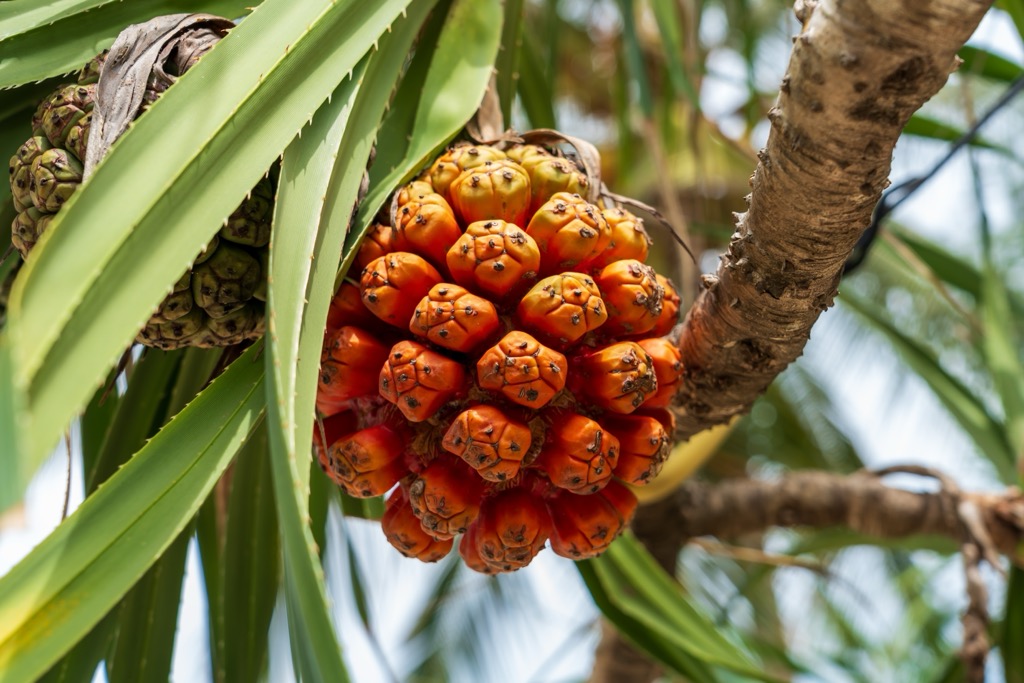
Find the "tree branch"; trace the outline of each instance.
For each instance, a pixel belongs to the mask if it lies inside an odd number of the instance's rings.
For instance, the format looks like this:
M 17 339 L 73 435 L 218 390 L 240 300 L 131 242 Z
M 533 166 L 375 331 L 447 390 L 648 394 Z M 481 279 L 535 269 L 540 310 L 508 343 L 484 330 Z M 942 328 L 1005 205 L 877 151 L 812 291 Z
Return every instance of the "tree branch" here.
M 1018 556 L 1017 546 L 1024 540 L 1024 495 L 1015 488 L 999 493 L 973 493 L 945 487 L 935 492 L 908 491 L 886 485 L 878 473 L 860 472 L 848 475 L 817 471 L 792 473 L 773 481 L 734 479 L 715 484 L 694 480 L 687 482 L 670 497 L 646 507 L 634 526 L 637 534 L 657 534 L 660 542 L 682 546 L 690 538 L 709 535 L 730 538 L 780 527 L 826 528 L 843 527 L 876 539 L 898 539 L 916 536 L 941 536 L 961 545 L 978 542 L 978 536 L 997 553 L 1024 564 L 1024 556 Z M 968 528 L 964 521 L 964 506 L 970 507 L 981 528 Z M 665 519 L 672 519 L 672 525 L 663 525 Z
M 937 492 L 915 492 L 889 487 L 880 478 L 887 472 L 860 472 L 850 475 L 814 471 L 793 473 L 774 481 L 735 479 L 715 484 L 691 479 L 670 497 L 639 509 L 633 526 L 637 536 L 653 543 L 651 549 L 661 565 L 673 574 L 676 554 L 686 543 L 702 535 L 726 538 L 759 534 L 777 526 L 816 529 L 843 527 L 876 539 L 904 539 L 916 536 L 944 537 L 962 548 L 968 585 L 969 605 L 963 617 L 964 645 L 961 652 L 968 682 L 982 683 L 988 650 L 986 592 L 979 570 L 980 559 L 998 563 L 997 554 L 1007 555 L 1017 566 L 1024 566 L 1024 552 L 1018 549 L 1024 538 L 1024 495 L 1015 487 L 998 494 L 961 492 L 949 480 L 918 468 L 904 468 L 909 471 L 938 478 L 943 487 Z M 659 666 L 639 653 L 607 624 L 596 655 L 591 683 L 615 683 L 619 681 L 652 681 L 659 675 Z
M 747 410 L 775 376 L 800 355 L 819 314 L 832 305 L 842 268 L 888 182 L 892 152 L 906 122 L 945 82 L 958 63 L 956 54 L 993 2 L 988 0 L 800 0 L 795 9 L 804 26 L 796 41 L 776 106 L 769 112 L 772 128 L 751 183 L 748 212 L 738 215 L 736 232 L 715 276 L 704 276 L 704 290 L 690 310 L 681 333 L 680 346 L 687 372 L 677 398 L 678 438 L 684 439 Z

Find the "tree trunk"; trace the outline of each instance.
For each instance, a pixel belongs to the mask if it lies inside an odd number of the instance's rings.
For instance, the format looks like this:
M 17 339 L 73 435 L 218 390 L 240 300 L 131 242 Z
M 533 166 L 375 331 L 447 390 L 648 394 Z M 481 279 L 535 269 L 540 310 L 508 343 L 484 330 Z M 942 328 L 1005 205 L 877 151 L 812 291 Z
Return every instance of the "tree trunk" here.
M 958 63 L 957 53 L 991 4 L 991 0 L 824 0 L 817 4 L 805 0 L 797 3 L 797 15 L 805 25 L 796 40 L 776 106 L 768 113 L 773 127 L 753 177 L 748 211 L 738 216 L 736 232 L 715 276 L 704 276 L 705 288 L 688 313 L 679 342 L 687 372 L 677 399 L 678 438 L 683 439 L 746 411 L 780 371 L 800 355 L 818 316 L 832 304 L 844 264 L 887 185 L 893 149 L 906 121 L 941 88 Z
M 772 129 L 751 182 L 747 213 L 737 215 L 737 228 L 715 276 L 703 277 L 704 288 L 686 316 L 679 343 L 687 373 L 676 399 L 677 439 L 681 440 L 747 411 L 775 377 L 802 353 L 814 322 L 833 302 L 843 267 L 887 185 L 893 149 L 907 120 L 942 87 L 959 62 L 956 54 L 994 2 L 984 0 L 796 0 L 795 12 L 802 24 L 776 104 L 769 113 Z M 610 629 L 600 647 L 592 681 L 650 681 L 657 673 L 655 665 L 639 666 L 622 652 L 629 647 Z M 656 542 L 662 531 L 656 525 L 644 540 Z M 682 505 L 672 513 L 684 519 L 693 511 Z

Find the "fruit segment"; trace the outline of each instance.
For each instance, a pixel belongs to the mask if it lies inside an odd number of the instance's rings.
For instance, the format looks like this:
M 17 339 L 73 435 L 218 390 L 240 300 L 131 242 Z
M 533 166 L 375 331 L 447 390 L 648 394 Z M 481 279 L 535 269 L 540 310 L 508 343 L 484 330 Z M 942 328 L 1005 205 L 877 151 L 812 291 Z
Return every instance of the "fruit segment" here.
M 483 487 L 483 483 L 473 470 L 457 459 L 450 456 L 443 456 L 434 460 L 409 486 L 409 496 L 412 507 L 425 532 L 435 538 L 443 540 L 464 532 L 478 515 Z
M 223 240 L 208 259 L 194 267 L 191 278 L 192 294 L 196 304 L 215 318 L 223 316 L 239 308 L 252 298 L 260 283 L 262 269 L 258 260 L 247 250 Z
M 478 146 L 467 144 L 453 146 L 434 162 L 427 175 L 432 191 L 439 193 L 447 199 L 450 199 L 449 189 L 453 182 L 466 170 L 476 168 L 486 163 L 506 159 L 506 154 L 491 146 Z
M 171 292 L 159 306 L 156 312 L 151 317 L 151 322 L 169 322 L 182 317 L 190 312 L 195 301 L 191 295 L 191 273 L 185 273 L 174 285 Z
M 635 512 L 637 499 L 625 486 L 613 480 L 601 491 L 593 495 L 580 497 L 565 493 L 547 502 L 553 524 L 550 540 L 552 549 L 557 555 L 576 560 L 594 557 L 604 552 L 628 524 Z
M 14 247 L 22 253 L 26 253 L 33 248 L 40 237 L 54 217 L 54 215 L 41 212 L 33 206 L 29 207 L 17 215 L 12 225 L 12 233 L 11 237 Z
M 425 338 L 437 345 L 458 352 L 468 352 L 494 336 L 500 327 L 497 310 L 491 302 L 473 294 L 456 285 L 443 283 L 433 287 L 415 309 L 409 328 L 412 333 Z
M 388 359 L 389 348 L 368 332 L 355 326 L 343 326 L 325 340 L 322 356 L 316 404 L 319 411 L 325 416 L 329 416 L 347 408 L 351 399 L 376 394 L 380 369 Z
M 49 104 L 41 119 L 41 129 L 54 147 L 66 147 L 68 135 L 73 126 L 93 110 L 96 92 L 96 85 L 78 83 L 65 86 L 51 97 Z M 84 162 L 84 156 L 78 159 Z
M 263 312 L 262 305 L 257 301 L 251 300 L 242 306 L 220 317 L 213 317 L 207 318 L 203 327 L 193 339 L 199 346 L 214 347 L 226 346 L 244 339 L 263 334 Z
M 34 160 L 52 147 L 45 136 L 38 135 L 30 138 L 21 145 L 10 161 L 10 183 L 15 209 L 20 212 L 33 207 L 32 188 L 33 177 L 31 171 L 31 166 Z M 24 253 L 28 251 L 18 248 Z
M 510 160 L 504 160 L 488 161 L 483 164 L 464 171 L 452 182 L 449 192 L 453 207 L 464 224 L 497 219 L 518 225 L 525 225 L 530 202 L 530 180 L 525 170 L 518 164 Z
M 449 250 L 446 256 L 446 262 L 454 280 L 459 284 L 477 292 L 491 296 L 498 300 L 510 297 L 536 281 L 540 266 L 540 253 L 536 242 L 516 225 L 499 220 L 473 222 Z
M 532 155 L 519 162 L 527 172 L 530 178 L 532 196 L 529 213 L 532 216 L 557 193 L 562 192 L 572 195 L 577 194 L 585 196 L 589 186 L 587 178 L 571 160 L 551 155 Z
M 394 429 L 383 424 L 357 431 L 334 441 L 329 447 L 321 460 L 321 466 L 331 479 L 349 494 L 355 497 L 371 497 L 381 495 L 394 486 L 405 472 L 405 467 L 401 457 L 404 448 L 402 436 Z
M 463 365 L 436 352 L 416 342 L 403 341 L 393 346 L 379 375 L 379 392 L 382 397 L 396 405 L 409 422 L 419 422 L 429 419 L 446 403 L 462 393 L 465 389 L 466 375 Z
M 605 249 L 611 238 L 611 231 L 599 208 L 585 201 L 581 196 L 562 192 L 556 194 L 538 209 L 529 221 L 526 232 L 537 241 L 541 252 L 542 272 L 551 273 L 569 269 L 598 255 Z
M 407 494 L 399 487 L 388 498 L 385 504 L 385 510 L 381 520 L 382 528 L 389 543 L 405 556 L 429 563 L 437 562 L 451 551 L 453 544 L 451 539 L 439 540 L 432 537 L 424 531 L 409 502 Z
M 664 288 L 656 282 L 656 272 L 650 267 L 636 260 L 619 260 L 605 267 L 594 278 L 599 288 L 608 311 L 608 319 L 601 332 L 610 335 L 619 334 L 632 335 L 647 332 L 653 328 L 661 315 Z
M 684 369 L 680 352 L 676 345 L 662 337 L 640 340 L 638 343 L 648 354 L 652 360 L 658 388 L 656 393 L 644 401 L 644 408 L 665 408 L 670 406 L 684 373 Z
M 505 154 L 510 159 L 522 165 L 529 161 L 553 157 L 554 155 L 542 146 L 531 144 L 515 144 L 506 150 Z
M 327 335 L 345 325 L 354 325 L 366 328 L 380 326 L 380 321 L 362 303 L 359 287 L 345 280 L 341 285 L 338 291 L 331 301 L 327 316 L 326 329 Z
M 460 537 L 459 544 L 459 553 L 467 567 L 479 573 L 487 574 L 491 575 L 501 573 L 499 569 L 488 564 L 483 558 L 481 554 L 478 538 L 478 526 L 472 523 L 465 533 Z
M 567 371 L 566 356 L 543 345 L 531 336 L 523 332 L 510 332 L 498 344 L 483 353 L 476 365 L 478 383 L 481 388 L 499 392 L 510 401 L 529 408 L 542 408 L 565 386 Z
M 433 264 L 442 269 L 446 267 L 446 257 L 448 250 L 462 234 L 453 212 L 447 201 L 439 194 L 432 192 L 424 192 L 416 193 L 409 189 L 406 193 L 411 195 L 408 201 L 398 204 L 395 217 L 394 246 L 397 250 L 411 252 L 423 255 Z M 426 185 L 418 181 L 415 185 Z
M 445 450 L 460 457 L 478 472 L 481 477 L 489 481 L 499 482 L 511 480 L 519 473 L 521 462 L 528 452 L 532 442 L 530 431 L 526 424 L 510 418 L 498 408 L 488 405 L 477 405 L 464 411 L 457 416 L 445 434 L 442 445 Z
M 662 305 L 662 310 L 655 325 L 649 332 L 650 336 L 657 337 L 669 334 L 678 322 L 681 303 L 681 298 L 671 281 L 658 273 L 656 277 L 658 283 L 664 290 Z
M 353 411 L 344 411 L 314 422 L 313 433 L 313 447 L 321 468 L 326 471 L 327 453 L 329 446 L 345 435 L 358 431 L 358 419 Z
M 638 486 L 646 485 L 659 473 L 669 453 L 670 443 L 669 435 L 662 423 L 653 416 L 643 415 L 630 415 L 604 418 L 603 424 L 619 441 L 620 449 L 618 462 L 614 469 L 615 476 L 627 483 Z
M 356 270 L 360 271 L 377 259 L 398 250 L 395 246 L 395 237 L 393 229 L 388 225 L 377 223 L 372 225 L 360 243 L 353 263 Z
M 87 150 L 88 136 L 92 121 L 93 113 L 90 111 L 70 125 L 65 140 L 65 147 L 76 157 L 80 160 L 85 159 Z
M 575 413 L 566 415 L 559 414 L 552 418 L 543 447 L 535 465 L 547 474 L 552 484 L 578 494 L 593 494 L 605 486 L 610 480 L 618 460 L 619 444 L 616 438 L 595 421 Z
M 271 226 L 269 218 L 273 210 L 273 198 L 272 189 L 269 183 L 261 182 L 256 185 L 226 222 L 218 233 L 221 238 L 231 242 L 253 248 L 259 248 L 267 246 L 270 240 Z
M 57 213 L 83 180 L 83 168 L 81 163 L 64 149 L 55 148 L 46 150 L 34 158 L 30 167 L 32 193 L 31 198 L 36 208 L 42 212 Z
M 593 259 L 587 263 L 588 268 L 599 269 L 619 260 L 630 259 L 646 262 L 651 241 L 640 219 L 630 212 L 621 208 L 607 208 L 601 211 L 610 228 L 610 240 L 606 248 Z
M 543 547 L 550 534 L 551 522 L 549 514 L 543 502 L 522 489 L 510 489 L 485 500 L 480 509 L 479 515 L 474 524 L 474 540 L 481 558 L 485 564 L 499 571 L 508 572 L 527 566 Z
M 421 177 L 405 185 L 398 190 L 394 196 L 393 201 L 393 207 L 396 211 L 399 207 L 408 203 L 424 195 L 437 193 L 434 187 L 428 180 Z M 445 199 L 447 205 L 450 206 Z
M 572 368 L 570 376 L 571 390 L 580 397 L 585 397 L 601 408 L 616 413 L 627 414 L 644 404 L 645 400 L 656 393 L 658 386 L 652 359 L 640 345 L 634 342 L 619 342 L 602 347 L 583 351 L 572 358 Z
M 562 344 L 572 344 L 589 332 L 595 330 L 607 321 L 608 313 L 600 291 L 592 277 L 581 273 L 567 272 L 545 278 L 536 284 L 523 298 L 517 308 L 517 319 L 522 325 L 544 337 Z
M 360 284 L 364 305 L 376 316 L 389 324 L 405 329 L 408 325 L 416 306 L 432 287 L 442 281 L 442 277 L 434 267 L 418 255 L 405 252 L 395 252 L 374 260 L 363 269 Z

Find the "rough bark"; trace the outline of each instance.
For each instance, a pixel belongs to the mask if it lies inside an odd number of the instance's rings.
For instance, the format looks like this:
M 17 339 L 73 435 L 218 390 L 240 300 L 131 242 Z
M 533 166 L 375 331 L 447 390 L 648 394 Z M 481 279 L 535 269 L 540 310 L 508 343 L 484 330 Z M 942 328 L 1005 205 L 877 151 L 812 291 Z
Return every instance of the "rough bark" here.
M 689 311 L 680 336 L 680 347 L 687 372 L 676 400 L 677 438 L 681 440 L 747 411 L 775 377 L 802 353 L 814 322 L 833 302 L 844 264 L 887 185 L 893 150 L 905 123 L 945 82 L 957 65 L 957 54 L 994 0 L 796 0 L 795 11 L 804 28 L 797 37 L 776 105 L 770 112 L 771 133 L 752 179 L 747 213 L 737 215 L 737 228 L 715 276 L 703 277 L 704 289 Z M 628 654 L 629 646 L 612 633 L 600 645 L 592 682 L 649 681 L 658 673 L 655 666 Z M 700 511 L 689 506 L 672 510 L 674 520 L 640 535 L 663 549 L 673 545 L 660 535 Z M 653 511 L 641 511 L 640 520 L 660 517 Z M 740 511 L 750 505 L 742 498 L 736 502 Z
M 777 374 L 800 355 L 818 316 L 832 304 L 845 260 L 869 221 L 888 179 L 892 152 L 903 127 L 913 113 L 940 89 L 957 65 L 956 54 L 991 5 L 991 0 L 824 0 L 818 4 L 804 0 L 797 3 L 797 14 L 805 26 L 797 38 L 776 106 L 768 114 L 773 127 L 753 177 L 748 211 L 738 216 L 736 231 L 715 276 L 704 276 L 705 288 L 689 312 L 679 342 L 687 372 L 677 400 L 678 436 L 680 440 L 746 411 Z

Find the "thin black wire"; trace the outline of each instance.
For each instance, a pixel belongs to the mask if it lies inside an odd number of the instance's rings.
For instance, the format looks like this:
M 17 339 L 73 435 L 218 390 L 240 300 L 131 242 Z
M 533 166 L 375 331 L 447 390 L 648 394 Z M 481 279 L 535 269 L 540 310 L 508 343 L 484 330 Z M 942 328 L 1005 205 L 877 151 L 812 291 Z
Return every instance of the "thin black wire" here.
M 863 263 L 871 246 L 878 234 L 882 221 L 899 206 L 913 195 L 960 151 L 973 141 L 981 129 L 993 116 L 1024 90 L 1024 76 L 1020 76 L 1004 92 L 998 99 L 963 135 L 950 146 L 945 155 L 924 174 L 893 185 L 883 194 L 874 211 L 871 223 L 856 244 L 844 267 L 844 275 L 848 274 Z

